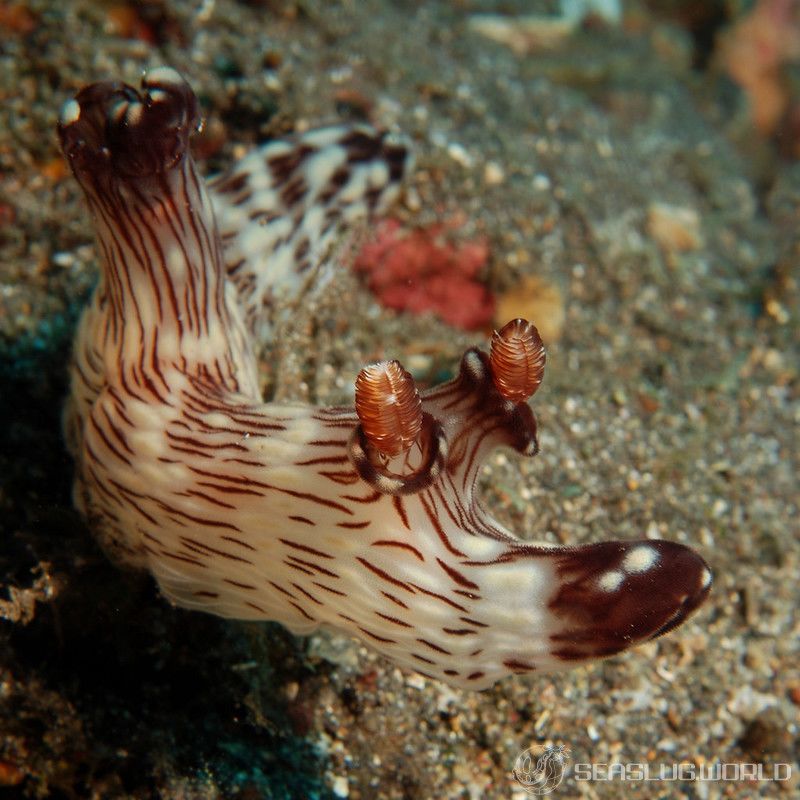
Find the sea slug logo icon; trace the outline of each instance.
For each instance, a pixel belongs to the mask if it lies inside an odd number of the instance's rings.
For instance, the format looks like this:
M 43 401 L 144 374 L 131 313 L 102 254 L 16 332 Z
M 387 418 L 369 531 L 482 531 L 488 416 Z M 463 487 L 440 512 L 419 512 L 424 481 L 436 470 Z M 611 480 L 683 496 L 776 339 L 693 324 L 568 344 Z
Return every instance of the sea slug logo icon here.
M 570 752 L 563 744 L 546 746 L 541 754 L 536 756 L 531 748 L 520 753 L 515 762 L 513 773 L 516 780 L 529 794 L 536 796 L 547 795 L 556 789 L 562 781 Z

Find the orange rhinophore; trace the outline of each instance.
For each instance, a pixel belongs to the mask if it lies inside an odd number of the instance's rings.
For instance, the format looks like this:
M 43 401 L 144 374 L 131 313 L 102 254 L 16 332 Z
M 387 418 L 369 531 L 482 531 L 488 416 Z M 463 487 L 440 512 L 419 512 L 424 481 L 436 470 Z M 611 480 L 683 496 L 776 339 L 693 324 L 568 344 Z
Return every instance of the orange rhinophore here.
M 423 418 L 422 403 L 413 378 L 397 360 L 390 360 L 363 367 L 355 383 L 355 409 L 368 440 L 375 449 L 387 456 L 396 456 L 408 450 L 417 439 L 421 430 Z
M 498 332 L 494 333 L 491 341 L 490 360 L 493 379 L 498 390 L 506 399 L 516 403 L 528 400 L 539 389 L 543 376 L 546 358 L 543 342 L 535 326 L 525 320 L 519 318 L 509 322 Z

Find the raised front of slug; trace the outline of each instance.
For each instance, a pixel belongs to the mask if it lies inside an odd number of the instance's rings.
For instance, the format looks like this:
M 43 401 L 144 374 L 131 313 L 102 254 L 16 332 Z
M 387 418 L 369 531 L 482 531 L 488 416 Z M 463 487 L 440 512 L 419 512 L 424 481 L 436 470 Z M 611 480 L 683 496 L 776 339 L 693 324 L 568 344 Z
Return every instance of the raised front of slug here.
M 145 76 L 142 93 L 125 84 L 92 84 L 66 105 L 59 125 L 62 147 L 92 209 L 101 261 L 102 279 L 77 334 L 67 430 L 77 463 L 75 493 L 78 505 L 108 551 L 124 562 L 149 569 L 166 595 L 180 605 L 234 618 L 278 620 L 300 634 L 327 624 L 362 638 L 398 663 L 461 686 L 483 688 L 508 674 L 558 667 L 615 653 L 673 628 L 705 599 L 712 577 L 703 560 L 686 547 L 665 541 L 611 542 L 563 549 L 521 542 L 492 519 L 474 497 L 478 472 L 490 451 L 503 444 L 531 457 L 537 450 L 536 423 L 528 401 L 542 381 L 545 348 L 534 326 L 516 319 L 495 334 L 489 354 L 475 348 L 464 353 L 457 378 L 423 393 L 396 360 L 365 367 L 356 381 L 356 410 L 262 403 L 257 386 L 252 332 L 272 326 L 279 305 L 298 297 L 319 269 L 339 228 L 380 210 L 392 199 L 410 161 L 403 141 L 363 126 L 325 129 L 267 145 L 205 188 L 186 147 L 197 120 L 197 104 L 191 89 L 173 69 L 158 69 Z

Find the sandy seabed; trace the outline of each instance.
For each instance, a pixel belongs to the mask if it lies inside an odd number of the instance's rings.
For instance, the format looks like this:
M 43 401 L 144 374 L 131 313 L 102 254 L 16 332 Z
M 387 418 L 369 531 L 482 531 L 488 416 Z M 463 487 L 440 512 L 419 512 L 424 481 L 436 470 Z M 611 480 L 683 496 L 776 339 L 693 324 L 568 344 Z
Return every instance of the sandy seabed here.
M 549 50 L 522 54 L 477 34 L 468 22 L 486 3 L 152 1 L 138 13 L 101 2 L 31 2 L 0 33 L 0 480 L 0 786 L 25 797 L 170 798 L 525 798 L 511 773 L 519 752 L 552 744 L 568 747 L 566 775 L 553 798 L 740 798 L 793 796 L 798 790 L 800 543 L 798 539 L 798 257 L 800 169 L 749 130 L 743 99 L 715 70 L 693 71 L 687 33 L 640 10 L 636 27 L 590 25 Z M 270 136 L 324 122 L 364 117 L 413 138 L 419 164 L 396 215 L 418 226 L 460 214 L 464 236 L 487 236 L 492 248 L 487 283 L 498 296 L 532 276 L 563 298 L 563 331 L 548 347 L 548 372 L 536 400 L 542 453 L 529 462 L 499 451 L 484 471 L 484 497 L 498 518 L 525 538 L 567 543 L 658 536 L 693 545 L 716 573 L 712 597 L 690 621 L 667 637 L 605 662 L 566 673 L 509 679 L 482 693 L 463 692 L 400 670 L 351 640 L 328 635 L 296 640 L 278 626 L 231 623 L 169 608 L 147 579 L 121 573 L 108 564 L 70 504 L 71 465 L 62 444 L 59 421 L 72 331 L 97 272 L 90 223 L 77 187 L 63 168 L 54 131 L 59 106 L 87 81 L 114 76 L 136 83 L 143 69 L 164 63 L 178 68 L 197 90 L 209 121 L 198 148 L 210 173 Z M 263 366 L 268 393 L 316 402 L 347 402 L 360 365 L 381 357 L 401 358 L 425 385 L 451 373 L 466 345 L 485 342 L 487 332 L 459 332 L 435 319 L 387 312 L 344 265 L 340 279 L 299 309 L 294 326 L 266 348 Z M 646 765 L 651 780 L 609 764 Z M 701 769 L 731 779 L 694 781 Z

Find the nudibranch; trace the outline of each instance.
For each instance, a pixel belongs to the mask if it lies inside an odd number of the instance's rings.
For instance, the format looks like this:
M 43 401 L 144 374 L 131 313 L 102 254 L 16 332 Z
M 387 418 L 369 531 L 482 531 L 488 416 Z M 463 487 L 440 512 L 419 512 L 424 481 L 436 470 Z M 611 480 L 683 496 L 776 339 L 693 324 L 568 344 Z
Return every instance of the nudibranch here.
M 198 102 L 186 81 L 171 68 L 158 68 L 143 77 L 141 91 L 117 81 L 90 84 L 64 105 L 58 126 L 63 151 L 89 203 L 98 244 L 102 275 L 76 335 L 65 429 L 76 463 L 75 502 L 106 550 L 120 562 L 151 571 L 164 595 L 177 605 L 236 619 L 277 620 L 299 635 L 327 625 L 360 638 L 399 664 L 464 688 L 484 689 L 508 674 L 558 668 L 613 654 L 674 628 L 706 598 L 713 578 L 704 561 L 686 546 L 661 540 L 613 541 L 568 548 L 522 541 L 493 520 L 475 496 L 480 465 L 501 444 L 529 457 L 537 452 L 536 422 L 528 401 L 540 385 L 546 357 L 535 326 L 516 319 L 494 334 L 489 354 L 475 347 L 464 354 L 456 378 L 422 392 L 397 360 L 366 366 L 356 378 L 356 408 L 264 403 L 257 381 L 255 332 L 272 327 L 277 309 L 298 298 L 320 269 L 342 227 L 381 212 L 396 195 L 411 162 L 405 140 L 364 125 L 324 128 L 267 144 L 206 185 L 187 148 L 199 120 Z

